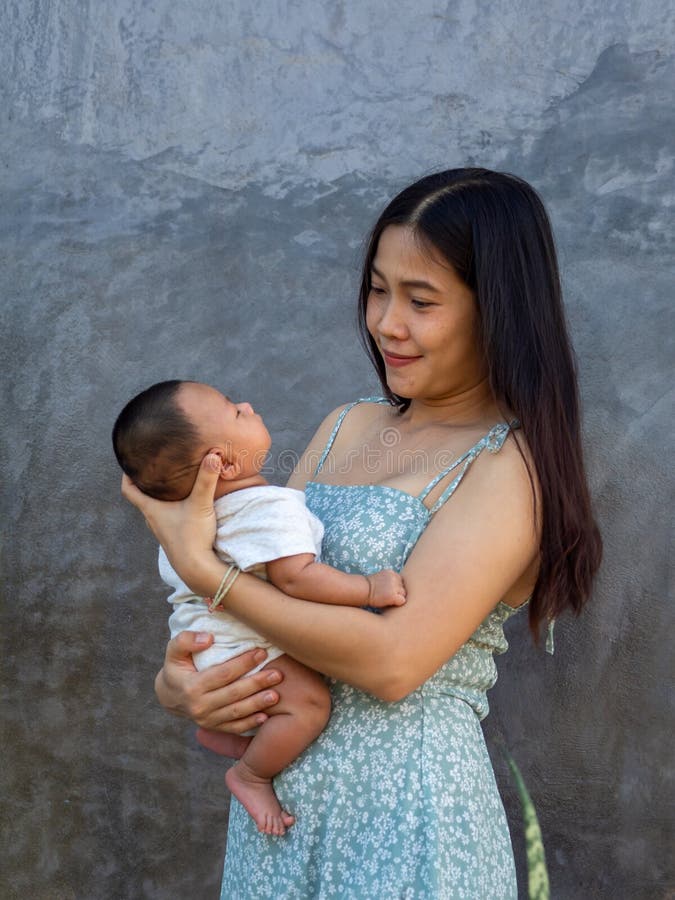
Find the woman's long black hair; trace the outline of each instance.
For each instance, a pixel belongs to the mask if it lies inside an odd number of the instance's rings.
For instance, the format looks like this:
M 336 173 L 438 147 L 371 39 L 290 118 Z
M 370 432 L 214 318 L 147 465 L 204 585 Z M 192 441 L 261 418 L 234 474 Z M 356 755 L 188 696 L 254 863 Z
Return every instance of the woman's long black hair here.
M 529 607 L 529 624 L 536 637 L 542 622 L 555 618 L 567 608 L 578 614 L 588 597 L 602 554 L 602 543 L 592 510 L 584 467 L 580 428 L 579 398 L 574 357 L 566 326 L 556 254 L 549 218 L 539 197 L 531 186 L 515 176 L 476 168 L 461 168 L 429 175 L 402 191 L 389 203 L 372 230 L 366 252 L 359 295 L 359 330 L 369 356 L 378 373 L 385 394 L 403 413 L 411 401 L 392 393 L 387 385 L 384 362 L 366 327 L 366 308 L 371 286 L 371 271 L 381 234 L 390 224 L 410 227 L 421 243 L 447 261 L 475 295 L 479 313 L 482 345 L 488 368 L 491 388 L 500 408 L 513 412 L 520 421 L 540 486 L 541 508 L 534 511 L 541 525 L 540 569 Z

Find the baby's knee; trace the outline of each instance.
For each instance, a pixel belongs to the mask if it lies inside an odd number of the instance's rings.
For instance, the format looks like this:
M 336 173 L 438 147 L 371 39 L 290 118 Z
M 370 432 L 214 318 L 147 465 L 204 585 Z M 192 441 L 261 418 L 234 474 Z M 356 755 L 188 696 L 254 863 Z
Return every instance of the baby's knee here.
M 269 712 L 273 715 L 290 714 L 296 717 L 297 726 L 307 733 L 312 732 L 318 734 L 328 721 L 331 711 L 331 702 L 329 688 L 323 676 L 314 670 L 308 668 L 289 657 L 283 656 L 269 664 L 277 668 L 283 673 L 283 679 L 279 686 L 280 701 L 277 706 L 270 708 Z
M 328 721 L 331 711 L 331 704 L 330 693 L 328 687 L 321 677 L 313 679 L 306 685 L 306 689 L 303 693 L 303 703 L 304 711 L 303 715 L 309 717 L 317 729 L 321 731 Z

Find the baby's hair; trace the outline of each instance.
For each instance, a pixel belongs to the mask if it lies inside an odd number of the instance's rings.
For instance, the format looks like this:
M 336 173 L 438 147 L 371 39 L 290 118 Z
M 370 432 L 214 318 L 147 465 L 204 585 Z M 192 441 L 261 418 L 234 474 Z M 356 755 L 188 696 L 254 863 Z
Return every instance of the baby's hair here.
M 166 480 L 161 477 L 148 478 L 148 467 L 161 456 L 163 464 L 160 469 L 170 473 L 170 469 L 186 471 L 193 462 L 193 456 L 199 437 L 198 431 L 178 406 L 176 398 L 180 386 L 186 382 L 179 380 L 169 380 L 152 385 L 129 401 L 120 413 L 113 427 L 112 438 L 115 455 L 122 469 L 143 493 L 158 499 L 180 499 L 189 492 L 189 487 L 181 496 L 177 495 L 178 485 L 175 480 Z

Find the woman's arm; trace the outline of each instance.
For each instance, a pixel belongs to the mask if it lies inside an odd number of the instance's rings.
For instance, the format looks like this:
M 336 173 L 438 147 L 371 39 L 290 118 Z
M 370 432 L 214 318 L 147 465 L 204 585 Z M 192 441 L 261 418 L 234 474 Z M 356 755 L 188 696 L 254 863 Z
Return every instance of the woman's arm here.
M 402 698 L 421 684 L 459 649 L 493 608 L 533 564 L 538 552 L 538 537 L 533 522 L 532 492 L 525 465 L 510 440 L 498 455 L 482 456 L 474 465 L 455 495 L 436 515 L 417 544 L 403 572 L 408 598 L 405 605 L 377 615 L 358 609 L 347 609 L 295 600 L 252 576 L 240 576 L 227 596 L 226 609 L 301 662 L 389 701 Z M 213 595 L 226 569 L 209 547 L 208 517 L 204 514 L 218 478 L 205 461 L 191 496 L 180 504 L 157 503 L 126 485 L 124 494 L 140 508 L 182 578 L 198 594 Z M 164 509 L 182 505 L 182 511 Z

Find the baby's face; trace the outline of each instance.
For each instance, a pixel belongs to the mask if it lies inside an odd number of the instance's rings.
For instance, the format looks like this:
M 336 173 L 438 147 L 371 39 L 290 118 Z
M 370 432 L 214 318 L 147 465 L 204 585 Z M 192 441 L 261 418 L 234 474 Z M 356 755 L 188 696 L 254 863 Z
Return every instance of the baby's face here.
M 198 430 L 200 437 L 200 459 L 210 450 L 221 450 L 227 460 L 236 459 L 242 467 L 242 477 L 259 473 L 271 445 L 270 435 L 260 415 L 255 412 L 249 403 L 235 403 L 216 389 L 204 384 L 187 382 L 181 385 L 176 396 L 176 403 Z

